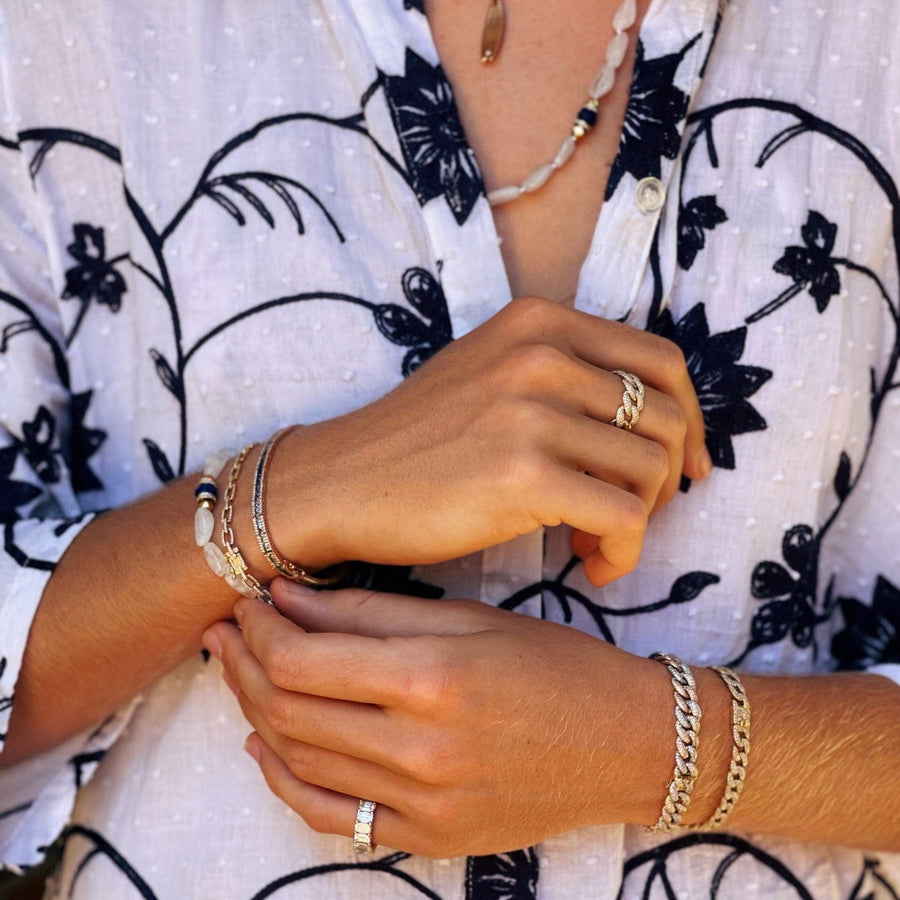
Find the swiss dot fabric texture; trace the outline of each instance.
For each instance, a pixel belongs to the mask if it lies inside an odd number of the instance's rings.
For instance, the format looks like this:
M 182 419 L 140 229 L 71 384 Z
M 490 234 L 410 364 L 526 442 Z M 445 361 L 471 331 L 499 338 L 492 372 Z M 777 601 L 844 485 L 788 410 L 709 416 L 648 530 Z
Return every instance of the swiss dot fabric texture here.
M 0 566 L 0 734 L 5 732 L 31 619 L 53 566 L 95 511 L 123 504 L 200 465 L 209 451 L 265 438 L 282 425 L 330 418 L 380 397 L 450 341 L 488 319 L 511 300 L 491 213 L 419 0 L 155 0 L 69 0 L 59 3 L 6 0 L 0 8 L 0 502 L 4 540 Z M 578 309 L 667 335 L 683 348 L 705 415 L 714 475 L 689 486 L 652 522 L 638 570 L 600 591 L 587 584 L 561 527 L 450 564 L 407 570 L 357 569 L 357 582 L 432 596 L 469 596 L 578 627 L 640 655 L 664 648 L 693 665 L 728 664 L 755 672 L 802 673 L 871 668 L 897 679 L 900 614 L 900 396 L 898 371 L 900 116 L 900 6 L 893 0 L 757 2 L 709 0 L 653 0 L 642 26 L 627 125 L 575 298 Z M 898 857 L 744 834 L 654 836 L 622 825 L 582 829 L 502 856 L 432 862 L 381 848 L 372 860 L 357 861 L 349 838 L 317 835 L 270 793 L 241 746 L 248 729 L 214 662 L 197 655 L 98 728 L 0 776 L 0 851 L 7 866 L 26 867 L 68 826 L 54 897 L 182 897 L 456 898 L 697 897 L 837 900 L 898 897 Z M 663 203 L 647 207 L 635 190 L 648 177 Z

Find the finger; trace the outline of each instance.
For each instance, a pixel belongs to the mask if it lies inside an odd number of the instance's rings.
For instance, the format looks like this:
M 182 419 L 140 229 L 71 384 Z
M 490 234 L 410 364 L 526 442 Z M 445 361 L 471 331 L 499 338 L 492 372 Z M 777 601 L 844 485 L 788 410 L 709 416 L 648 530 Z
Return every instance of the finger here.
M 402 811 L 416 792 L 416 786 L 407 778 L 370 760 L 289 738 L 275 731 L 246 697 L 239 697 L 245 717 L 265 743 L 281 760 L 295 777 L 306 783 L 351 796 L 369 796 L 375 793 L 385 802 Z
M 313 717 L 278 696 L 270 699 L 272 715 L 285 717 L 286 725 L 278 730 L 304 740 L 303 732 L 287 730 L 291 720 L 314 718 L 305 728 L 327 725 L 337 731 L 346 730 L 342 702 L 350 701 L 350 710 L 359 721 L 355 732 L 364 734 L 367 728 L 388 728 L 377 717 L 382 710 L 401 710 L 417 716 L 432 709 L 436 692 L 440 692 L 440 675 L 458 645 L 433 636 L 376 638 L 363 635 L 332 633 L 307 633 L 257 601 L 240 601 L 234 612 L 243 625 L 240 646 L 234 646 L 234 635 L 224 635 L 222 659 L 233 671 L 239 667 L 248 684 L 265 691 L 265 684 L 248 679 L 260 678 L 254 660 L 267 681 L 299 701 L 304 694 L 308 705 L 317 697 L 334 700 L 333 706 L 316 707 Z M 435 605 L 436 610 L 452 606 L 462 609 L 462 618 L 519 622 L 517 615 L 469 600 Z M 379 739 L 389 756 L 396 756 L 387 743 L 397 736 L 383 731 Z M 311 742 L 343 751 L 348 747 L 336 737 L 334 743 L 324 744 L 321 738 Z M 397 595 L 387 594 L 388 600 L 398 600 Z M 464 623 L 461 632 L 472 630 Z M 340 592 L 329 592 L 326 598 Z
M 631 569 L 625 569 L 620 565 L 616 565 L 604 556 L 604 541 L 596 535 L 574 530 L 571 534 L 571 543 L 574 553 L 582 559 L 584 572 L 591 584 L 600 587 L 608 584 L 627 573 Z
M 269 789 L 300 816 L 313 830 L 322 833 L 342 835 L 352 839 L 360 798 L 329 790 L 303 781 L 295 776 L 277 754 L 256 734 L 250 734 L 245 745 L 247 751 L 257 762 Z M 376 808 L 371 835 L 373 845 L 381 844 L 416 851 L 403 838 L 409 831 L 399 815 L 387 805 L 379 802 Z
M 583 560 L 591 553 L 598 549 L 599 545 L 599 537 L 596 535 L 573 529 L 570 536 L 570 541 L 573 552 Z
M 583 563 L 583 570 L 589 582 L 596 587 L 602 587 L 625 575 L 630 570 L 624 571 L 619 567 L 611 563 L 604 555 L 602 547 L 598 547 L 585 556 Z
M 294 760 L 299 768 L 303 768 L 302 746 L 307 745 L 377 766 L 380 771 L 398 769 L 397 762 L 404 759 L 401 734 L 381 708 L 370 705 L 280 689 L 269 681 L 263 669 L 248 652 L 245 658 L 223 643 L 223 676 L 235 695 L 248 722 L 287 760 Z
M 599 480 L 584 472 L 557 467 L 545 475 L 546 494 L 537 501 L 543 503 L 535 511 L 535 515 L 546 525 L 559 524 L 560 520 L 578 530 L 604 536 L 605 554 L 613 565 L 622 567 L 622 575 L 636 564 L 648 520 L 648 510 L 641 498 L 615 485 Z
M 580 358 L 609 371 L 617 369 L 636 374 L 644 384 L 672 397 L 680 407 L 686 422 L 684 474 L 691 478 L 702 478 L 710 473 L 712 465 L 705 443 L 705 428 L 701 409 L 681 350 L 672 342 L 658 336 L 618 323 L 601 320 L 581 312 L 581 326 L 569 331 L 572 349 Z
M 634 540 L 628 541 L 618 536 L 604 536 L 600 537 L 598 550 L 587 558 L 596 557 L 594 564 L 585 568 L 589 581 L 596 586 L 603 586 L 631 572 L 638 564 L 644 540 Z
M 654 440 L 580 416 L 574 417 L 550 408 L 546 414 L 546 427 L 553 445 L 551 452 L 572 469 L 586 472 L 595 478 L 640 497 L 649 512 L 659 504 L 661 490 L 668 485 L 674 474 L 676 485 L 681 471 L 681 438 L 673 439 L 671 450 Z
M 641 462 L 644 466 L 650 448 L 642 452 L 636 449 L 634 438 L 639 437 L 653 441 L 665 451 L 668 463 L 665 477 L 655 494 L 650 506 L 653 511 L 657 511 L 670 501 L 677 491 L 684 468 L 687 430 L 687 419 L 678 401 L 665 393 L 644 384 L 643 404 L 638 416 L 632 417 L 630 427 L 615 427 L 626 448 L 622 452 L 626 460 L 632 460 L 638 452 L 635 462 Z M 602 421 L 613 426 L 617 422 L 620 410 L 628 408 L 628 387 L 618 373 L 604 371 L 602 388 L 593 399 L 592 415 Z
M 306 634 L 284 618 L 285 627 L 292 630 L 286 634 L 274 634 L 274 629 L 257 628 L 258 623 L 277 615 L 270 609 L 268 615 L 256 615 L 265 605 L 253 600 L 240 614 L 247 624 L 242 632 L 232 625 L 220 622 L 206 632 L 216 634 L 220 645 L 220 660 L 234 682 L 272 719 L 278 720 L 278 731 L 305 740 L 309 733 L 296 730 L 308 718 L 321 727 L 351 712 L 361 720 L 361 726 L 374 727 L 375 705 L 385 707 L 402 700 L 408 692 L 403 682 L 406 664 L 394 661 L 404 654 L 389 652 L 382 641 L 356 635 L 334 634 Z
M 436 634 L 464 634 L 490 627 L 496 616 L 495 608 L 464 600 L 429 599 L 358 589 L 347 589 L 331 591 L 316 591 L 300 584 L 279 578 L 272 581 L 271 592 L 278 611 L 307 630 L 315 632 L 343 632 L 382 638 Z
M 581 434 L 575 447 L 571 447 L 577 429 L 574 419 L 564 417 L 571 410 L 609 426 L 616 421 L 618 410 L 626 403 L 624 382 L 621 376 L 556 351 L 550 354 L 545 376 L 537 389 L 546 391 L 550 409 L 543 407 L 537 419 L 541 426 L 558 441 L 567 441 L 571 449 L 583 454 L 601 450 L 610 456 L 609 464 L 600 468 L 594 465 L 591 473 L 629 490 L 652 479 L 657 467 L 652 460 L 649 468 L 639 480 L 617 478 L 612 466 L 617 462 L 632 472 L 636 463 L 647 457 L 653 448 L 635 451 L 632 438 L 639 436 L 653 441 L 665 450 L 669 462 L 665 479 L 653 488 L 649 497 L 646 492 L 639 492 L 652 511 L 659 511 L 677 492 L 684 469 L 687 418 L 678 400 L 648 385 L 644 386 L 643 406 L 632 428 L 605 432 L 609 436 L 603 441 Z M 648 469 L 645 459 L 642 470 Z

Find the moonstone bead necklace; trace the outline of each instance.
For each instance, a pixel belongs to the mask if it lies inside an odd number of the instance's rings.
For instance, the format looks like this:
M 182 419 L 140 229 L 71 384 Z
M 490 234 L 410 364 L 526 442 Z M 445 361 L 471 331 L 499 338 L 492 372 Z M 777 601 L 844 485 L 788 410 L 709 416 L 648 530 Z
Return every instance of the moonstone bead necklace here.
M 611 91 L 615 83 L 616 74 L 624 59 L 628 48 L 628 30 L 636 21 L 636 0 L 623 0 L 613 18 L 614 34 L 607 45 L 603 64 L 588 88 L 588 98 L 577 114 L 570 133 L 563 141 L 552 160 L 531 172 L 520 185 L 511 185 L 498 188 L 489 192 L 486 197 L 492 207 L 496 207 L 538 190 L 546 184 L 552 175 L 564 165 L 572 155 L 579 141 L 593 128 L 597 120 L 599 101 Z

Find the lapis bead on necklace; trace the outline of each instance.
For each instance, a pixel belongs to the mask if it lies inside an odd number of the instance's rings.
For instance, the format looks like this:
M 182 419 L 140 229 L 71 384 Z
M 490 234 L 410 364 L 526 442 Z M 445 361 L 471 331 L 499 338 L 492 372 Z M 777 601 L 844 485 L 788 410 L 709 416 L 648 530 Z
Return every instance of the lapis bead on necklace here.
M 588 106 L 584 106 L 579 111 L 576 118 L 586 124 L 589 128 L 595 126 L 597 119 L 597 114 L 596 110 L 591 108 Z

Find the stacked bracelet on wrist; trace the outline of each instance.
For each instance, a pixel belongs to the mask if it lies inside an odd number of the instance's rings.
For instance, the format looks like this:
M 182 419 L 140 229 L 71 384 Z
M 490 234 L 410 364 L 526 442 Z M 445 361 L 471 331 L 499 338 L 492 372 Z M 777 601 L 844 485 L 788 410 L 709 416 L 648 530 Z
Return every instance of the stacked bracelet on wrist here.
M 218 499 L 218 481 L 228 458 L 232 456 L 232 451 L 223 451 L 208 458 L 195 491 L 197 506 L 195 513 L 195 543 L 200 547 L 211 570 L 226 581 L 236 591 L 243 596 L 255 598 L 272 605 L 272 598 L 268 588 L 251 573 L 243 556 L 236 543 L 233 528 L 234 502 L 238 481 L 244 462 L 257 444 L 249 444 L 233 457 L 223 498 L 221 525 L 221 549 L 213 539 L 216 521 L 215 512 Z M 282 557 L 271 539 L 265 518 L 265 488 L 269 465 L 274 448 L 291 428 L 283 428 L 265 442 L 258 457 L 253 479 L 251 505 L 253 526 L 260 549 L 275 571 L 291 580 L 314 586 L 334 585 L 343 577 L 346 566 L 337 567 L 337 571 L 321 576 L 310 575 L 303 567 Z
M 658 822 L 647 830 L 653 832 L 669 832 L 679 827 L 690 802 L 698 774 L 697 763 L 700 725 L 702 714 L 697 695 L 695 682 L 691 669 L 673 654 L 653 653 L 651 658 L 666 665 L 670 673 L 675 694 L 676 740 L 675 769 Z M 725 666 L 716 666 L 711 669 L 719 674 L 732 695 L 732 729 L 733 741 L 732 756 L 724 792 L 716 811 L 703 825 L 689 827 L 707 830 L 721 828 L 735 806 L 746 779 L 747 763 L 750 746 L 750 704 L 738 674 Z
M 319 577 L 311 575 L 301 566 L 284 558 L 277 549 L 269 533 L 265 517 L 266 481 L 270 462 L 276 445 L 293 427 L 288 427 L 280 430 L 270 437 L 263 446 L 258 458 L 254 475 L 251 505 L 253 525 L 259 548 L 276 572 L 290 580 L 312 586 L 323 586 L 335 584 L 343 577 L 344 570 L 343 566 L 333 575 Z
M 232 525 L 234 497 L 241 468 L 247 456 L 256 444 L 251 444 L 244 447 L 233 459 L 223 500 L 221 538 L 224 552 L 212 540 L 215 524 L 215 509 L 218 496 L 217 479 L 223 467 L 223 454 L 217 454 L 210 458 L 204 467 L 204 472 L 195 490 L 197 509 L 195 513 L 195 541 L 203 550 L 205 559 L 213 573 L 224 578 L 229 586 L 243 596 L 258 599 L 271 605 L 272 599 L 268 591 L 249 571 L 242 554 L 236 545 Z

